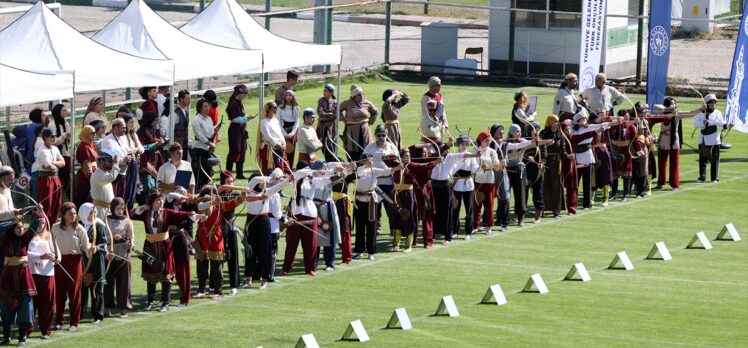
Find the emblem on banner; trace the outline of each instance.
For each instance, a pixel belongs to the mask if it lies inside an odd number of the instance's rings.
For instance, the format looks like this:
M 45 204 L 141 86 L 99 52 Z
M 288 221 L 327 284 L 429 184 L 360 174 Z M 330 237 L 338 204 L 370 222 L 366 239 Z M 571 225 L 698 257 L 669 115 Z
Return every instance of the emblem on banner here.
M 24 173 L 19 178 L 16 183 L 16 186 L 21 189 L 24 190 L 27 188 L 31 178 L 28 174 Z
M 669 47 L 669 37 L 667 31 L 661 26 L 655 26 L 650 32 L 649 43 L 650 41 L 650 48 L 652 51 L 652 53 L 658 56 L 661 56 L 666 53 Z
M 588 67 L 582 72 L 580 81 L 581 79 L 581 86 L 580 90 L 582 90 L 593 87 L 594 86 L 595 76 L 597 72 L 594 68 L 590 67 Z

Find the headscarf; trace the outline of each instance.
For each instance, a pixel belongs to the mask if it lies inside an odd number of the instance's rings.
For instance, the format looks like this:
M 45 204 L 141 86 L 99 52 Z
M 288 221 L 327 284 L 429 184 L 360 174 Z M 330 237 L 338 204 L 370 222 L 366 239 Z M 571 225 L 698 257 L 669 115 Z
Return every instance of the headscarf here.
M 52 109 L 51 113 L 55 122 L 56 128 L 56 136 L 59 137 L 67 131 L 66 124 L 65 120 L 61 117 L 61 112 L 65 105 L 63 104 L 57 104 Z
M 127 215 L 120 216 L 116 216 L 114 212 L 116 208 L 120 205 L 124 205 L 125 203 L 123 199 L 119 197 L 116 197 L 111 201 L 110 206 L 110 210 L 111 214 L 107 217 L 110 219 L 120 220 L 124 219 Z M 127 207 L 124 208 L 127 209 Z
M 544 126 L 547 128 L 549 128 L 555 123 L 559 121 L 559 117 L 556 115 L 548 115 L 545 122 Z
M 511 139 L 512 138 L 511 135 L 516 132 L 521 132 L 521 128 L 519 125 L 515 124 L 511 124 L 509 127 L 507 134 L 507 139 Z
M 92 226 L 93 222 L 88 221 L 89 216 L 91 213 L 95 208 L 95 206 L 91 203 L 85 203 L 78 209 L 79 211 L 79 218 L 82 223 L 83 223 L 85 229 L 87 230 Z
M 350 97 L 353 98 L 359 95 L 363 95 L 363 89 L 360 87 L 355 85 L 351 85 L 350 92 Z
M 326 84 L 324 87 L 324 89 L 328 91 L 332 94 L 332 98 L 334 99 L 335 97 L 334 92 L 335 94 L 335 87 L 331 84 Z
M 95 132 L 96 132 L 94 127 L 90 125 L 85 125 L 79 134 L 79 139 L 81 143 L 90 144 L 94 142 Z
M 430 89 L 433 86 L 437 85 L 441 85 L 441 80 L 440 78 L 436 76 L 433 76 L 428 79 L 427 85 Z

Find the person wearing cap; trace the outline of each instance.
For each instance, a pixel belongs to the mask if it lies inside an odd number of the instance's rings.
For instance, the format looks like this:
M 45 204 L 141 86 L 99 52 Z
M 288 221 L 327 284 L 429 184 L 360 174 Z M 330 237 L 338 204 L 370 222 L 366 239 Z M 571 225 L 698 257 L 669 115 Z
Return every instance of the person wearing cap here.
M 368 260 L 374 260 L 374 255 L 377 251 L 376 241 L 377 209 L 377 205 L 382 199 L 380 195 L 375 192 L 375 188 L 377 184 L 377 178 L 385 176 L 390 176 L 397 171 L 403 169 L 402 164 L 392 168 L 380 168 L 374 167 L 373 159 L 370 154 L 363 152 L 362 154 L 363 164 L 356 169 L 357 184 L 355 190 L 356 209 L 354 211 L 355 220 L 356 236 L 353 259 L 360 259 L 364 249 L 368 254 Z
M 56 223 L 62 202 L 62 185 L 58 176 L 59 168 L 65 167 L 65 161 L 57 147 L 53 145 L 55 138 L 54 133 L 48 129 L 44 129 L 42 133 L 42 139 L 45 141 L 43 147 L 37 151 L 36 160 L 32 166 L 32 171 L 38 171 L 39 175 L 37 182 L 37 201 L 44 206 L 44 212 L 49 220 L 50 224 Z
M 113 183 L 119 176 L 120 172 L 120 168 L 116 163 L 120 160 L 114 150 L 108 149 L 103 149 L 97 156 L 96 169 L 90 178 L 90 186 L 92 202 L 96 207 L 100 216 L 106 216 L 109 209 L 111 200 L 115 198 Z
M 579 141 L 574 148 L 575 158 L 579 180 L 583 181 L 583 208 L 587 210 L 592 208 L 592 181 L 593 169 L 597 161 L 593 149 L 593 139 L 597 136 L 592 137 Z M 608 129 L 613 125 L 617 124 L 617 122 L 606 122 L 594 124 L 588 123 L 589 116 L 586 110 L 584 108 L 574 116 L 571 133 L 572 137 L 592 132 L 598 133 L 597 138 L 601 132 Z
M 126 124 L 124 119 L 114 119 L 112 122 L 112 129 L 110 133 L 104 137 L 100 145 L 102 149 L 110 149 L 121 160 L 117 164 L 119 167 L 119 175 L 113 183 L 114 197 L 125 197 L 126 193 L 128 167 L 134 159 L 132 152 L 133 146 L 130 139 L 126 134 Z M 106 200 L 107 205 L 111 199 Z
M 491 134 L 487 131 L 483 131 L 478 135 L 477 140 L 478 148 L 476 152 L 478 167 L 475 172 L 475 198 L 476 204 L 473 210 L 473 222 L 472 229 L 477 230 L 481 225 L 481 218 L 483 218 L 483 226 L 485 226 L 487 233 L 490 233 L 494 223 L 493 209 L 494 199 L 496 188 L 494 171 L 503 169 L 506 165 L 505 161 L 499 160 L 497 152 L 490 146 L 492 142 Z M 483 215 L 481 213 L 483 208 Z
M 142 145 L 143 151 L 139 158 L 140 182 L 142 185 L 142 191 L 138 198 L 138 202 L 143 204 L 147 198 L 148 192 L 153 189 L 157 189 L 156 181 L 158 170 L 164 162 L 164 159 L 161 150 L 164 141 L 158 130 L 158 115 L 153 112 L 146 112 L 140 121 L 140 126 L 136 133 L 139 141 Z
M 316 130 L 314 128 L 315 116 L 314 109 L 308 108 L 303 111 L 303 124 L 298 133 L 298 144 L 299 160 L 304 160 L 311 163 L 317 160 L 317 151 L 322 149 L 323 145 L 317 136 Z
M 257 128 L 256 147 L 259 149 L 256 154 L 256 158 L 259 162 L 259 167 L 261 174 L 267 174 L 275 168 L 279 168 L 284 172 L 290 173 L 290 169 L 285 159 L 286 141 L 281 128 L 280 124 L 276 119 L 277 106 L 275 102 L 267 102 L 263 109 L 263 118 L 259 123 Z
M 159 114 L 159 106 L 157 98 L 159 97 L 157 86 L 144 86 L 139 89 L 139 94 L 144 101 L 138 108 L 136 111 L 136 113 L 138 120 L 141 120 L 143 115 L 148 112 Z
M 28 333 L 34 322 L 34 308 L 32 297 L 37 296 L 37 291 L 30 268 L 28 250 L 33 237 L 43 228 L 43 205 L 38 205 L 29 227 L 25 228 L 21 219 L 14 219 L 0 223 L 0 245 L 4 259 L 4 267 L 0 276 L 0 290 L 3 294 L 3 298 L 0 302 L 0 313 L 2 317 L 3 335 L 2 345 L 9 345 L 11 337 L 11 325 L 15 323 L 18 327 L 18 346 L 24 346 L 27 338 Z
M 440 78 L 432 75 L 427 81 L 428 91 L 421 97 L 421 113 L 422 117 L 431 117 L 443 127 L 448 127 L 447 115 L 444 106 L 443 96 L 440 92 L 442 82 Z M 431 100 L 437 102 L 436 114 L 432 116 L 429 115 L 429 109 L 428 104 Z
M 343 134 L 344 148 L 354 162 L 360 159 L 364 149 L 371 141 L 371 135 L 370 126 L 375 123 L 379 110 L 375 107 L 373 103 L 365 99 L 363 93 L 363 89 L 355 85 L 351 85 L 350 94 L 350 99 L 339 104 L 341 116 L 345 122 L 345 126 Z
M 244 175 L 244 165 L 246 152 L 248 148 L 248 133 L 246 129 L 246 124 L 256 116 L 246 115 L 243 104 L 243 100 L 246 96 L 248 91 L 245 85 L 241 84 L 235 86 L 232 94 L 229 99 L 226 109 L 226 113 L 231 123 L 228 130 L 229 151 L 226 161 L 226 170 L 232 171 L 236 163 L 236 179 L 247 179 Z
M 383 94 L 382 98 L 383 102 L 382 109 L 382 120 L 384 121 L 388 138 L 395 144 L 398 149 L 401 149 L 400 111 L 410 100 L 408 95 L 394 89 L 387 89 Z
M 88 125 L 97 120 L 102 121 L 104 124 L 106 132 L 111 129 L 110 122 L 105 113 L 105 108 L 103 99 L 99 96 L 100 97 L 94 97 L 90 100 L 86 110 L 84 113 L 84 117 L 83 124 Z
M 614 115 L 615 113 L 613 109 L 615 106 L 623 104 L 626 99 L 625 95 L 613 87 L 607 85 L 607 79 L 605 73 L 598 73 L 595 78 L 595 86 L 589 88 L 581 92 L 580 97 L 584 100 L 580 103 L 587 106 L 591 112 L 597 113 L 602 110 L 604 110 L 610 115 Z
M 287 91 L 293 91 L 294 87 L 298 83 L 299 75 L 297 71 L 293 70 L 289 70 L 286 74 L 286 82 L 277 89 L 275 93 L 275 103 L 278 105 L 282 105 Z
M 11 188 L 15 179 L 15 172 L 11 166 L 3 165 L 0 169 L 0 222 L 15 219 L 17 215 L 21 213 L 21 210 L 15 208 L 11 192 Z
M 683 144 L 683 127 L 682 118 L 693 117 L 700 113 L 700 109 L 685 113 L 678 112 L 677 107 L 677 101 L 672 97 L 666 97 L 661 105 L 655 105 L 656 115 L 649 115 L 648 121 L 653 125 L 660 123 L 659 139 L 657 142 L 657 156 L 658 170 L 657 185 L 655 189 L 661 189 L 667 181 L 673 190 L 677 190 L 680 186 L 679 173 L 680 151 Z
M 193 120 L 192 125 L 194 136 L 194 140 L 191 144 L 192 148 L 192 157 L 191 155 L 193 173 L 197 173 L 196 183 L 196 187 L 202 188 L 205 185 L 212 182 L 213 169 L 208 160 L 216 147 L 215 134 L 216 134 L 212 121 L 208 115 L 210 104 L 206 99 L 199 99 L 196 104 L 197 112 L 197 117 Z
M 183 148 L 177 143 L 171 143 L 168 149 L 170 159 L 159 167 L 156 180 L 159 190 L 169 193 L 175 190 L 179 187 L 179 184 L 175 182 L 178 172 L 190 172 L 190 178 L 188 187 L 184 188 L 190 193 L 195 193 L 195 178 L 191 163 L 182 159 Z
M 141 263 L 141 276 L 147 283 L 147 299 L 145 311 L 151 311 L 155 306 L 156 284 L 161 283 L 161 312 L 167 311 L 169 307 L 171 285 L 175 277 L 173 251 L 172 253 L 170 234 L 175 232 L 176 228 L 189 219 L 197 219 L 195 212 L 179 212 L 163 207 L 164 201 L 163 194 L 153 189 L 149 194 L 145 205 L 141 205 L 131 211 L 129 215 L 132 220 L 144 222 L 145 238 L 142 250 L 143 254 L 153 259 Z M 184 289 L 180 300 L 180 306 L 188 306 L 190 296 L 189 283 L 185 294 Z M 189 268 L 187 275 L 189 281 Z M 178 144 L 174 142 L 173 146 Z
M 470 240 L 473 229 L 473 215 L 474 203 L 473 194 L 475 187 L 473 176 L 479 169 L 478 159 L 470 158 L 458 162 L 455 166 L 452 174 L 453 180 L 453 193 L 450 204 L 452 209 L 451 214 L 451 227 L 454 234 L 459 234 L 460 226 L 460 214 L 461 206 L 464 205 L 465 209 L 465 218 L 464 223 L 465 239 Z M 457 137 L 458 153 L 465 153 L 470 145 L 471 141 L 467 135 L 462 134 Z
M 372 159 L 375 168 L 385 169 L 397 165 L 391 161 L 398 156 L 399 151 L 395 144 L 387 139 L 386 127 L 380 124 L 375 129 L 375 133 L 376 141 L 367 145 L 364 150 L 364 153 L 369 155 Z M 377 177 L 377 187 L 390 197 L 392 197 L 393 189 L 393 180 L 392 176 L 387 176 L 383 177 Z M 381 227 L 382 203 L 377 204 L 377 233 L 381 233 Z M 389 220 L 390 231 L 392 231 L 392 212 L 387 208 L 387 213 Z
M 503 151 L 507 162 L 506 167 L 507 174 L 514 198 L 514 211 L 517 218 L 518 226 L 522 227 L 524 224 L 524 217 L 527 210 L 527 177 L 526 166 L 524 160 L 527 149 L 534 145 L 539 145 L 536 140 L 523 139 L 521 136 L 521 126 L 513 124 L 509 126 Z M 506 227 L 502 225 L 502 231 Z
M 574 93 L 574 89 L 578 87 L 578 78 L 576 74 L 572 73 L 565 74 L 564 80 L 559 87 L 554 97 L 552 112 L 553 115 L 558 115 L 560 121 L 573 118 L 573 117 L 578 111 L 580 107 L 577 102 L 577 98 Z
M 566 152 L 566 146 L 567 138 L 562 132 L 558 115 L 548 115 L 545 122 L 544 127 L 540 134 L 541 139 L 553 141 L 546 148 L 546 152 L 544 156 L 545 162 L 543 174 L 543 196 L 544 208 L 552 212 L 554 218 L 559 218 L 561 211 L 565 209 L 562 164 L 564 158 L 570 154 Z
M 318 139 L 324 144 L 323 149 L 324 157 L 326 162 L 330 162 L 337 161 L 336 157 L 337 145 L 335 137 L 337 136 L 337 111 L 338 105 L 335 96 L 335 87 L 331 84 L 326 84 L 323 89 L 323 96 L 318 100 L 317 107 L 317 112 L 319 119 L 316 130 Z
M 709 93 L 704 98 L 704 105 L 700 113 L 696 117 L 693 124 L 695 129 L 699 129 L 699 137 L 698 141 L 699 147 L 699 177 L 696 182 L 703 183 L 706 179 L 706 162 L 710 161 L 710 178 L 712 182 L 719 182 L 719 169 L 721 136 L 721 129 L 727 126 L 726 120 L 720 110 L 716 109 L 717 100 L 716 95 Z
M 276 119 L 280 123 L 282 132 L 286 145 L 285 151 L 286 155 L 286 159 L 290 165 L 293 165 L 295 157 L 297 138 L 297 134 L 299 127 L 300 112 L 295 93 L 291 90 L 287 90 L 284 95 L 282 101 L 278 106 Z
M 525 91 L 518 91 L 514 97 L 515 103 L 513 107 L 511 119 L 512 119 L 512 123 L 520 125 L 523 129 L 522 136 L 528 136 L 528 133 L 524 130 L 528 130 L 527 126 L 531 124 L 534 120 L 537 114 L 535 111 L 529 114 L 527 113 L 528 107 L 528 97 Z

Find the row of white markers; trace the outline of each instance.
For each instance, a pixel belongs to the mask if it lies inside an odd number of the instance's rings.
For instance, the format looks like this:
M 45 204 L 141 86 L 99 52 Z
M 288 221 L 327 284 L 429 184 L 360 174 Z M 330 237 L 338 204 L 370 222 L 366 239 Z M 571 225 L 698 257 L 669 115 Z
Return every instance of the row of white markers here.
M 350 322 L 343 335 L 341 340 L 353 340 L 361 342 L 369 341 L 368 334 L 360 319 Z M 397 308 L 393 313 L 386 327 L 388 329 L 394 329 L 411 330 L 412 326 L 405 308 Z M 489 287 L 482 300 L 482 304 L 489 304 L 503 305 L 507 303 L 505 295 L 500 285 L 496 284 Z M 452 295 L 442 297 L 435 314 L 456 317 L 460 315 Z M 541 275 L 536 273 L 532 275 L 521 292 L 533 292 L 543 294 L 549 291 Z M 574 280 L 586 282 L 592 280 L 583 263 L 575 263 L 563 280 Z M 634 266 L 630 259 L 625 251 L 620 251 L 614 258 L 608 267 L 610 269 L 634 270 Z M 668 261 L 673 258 L 663 241 L 655 243 L 646 259 L 652 259 Z M 703 231 L 695 234 L 686 247 L 688 249 L 712 249 L 711 243 Z M 740 241 L 740 235 L 733 224 L 729 223 L 723 227 L 715 240 L 723 240 Z M 299 338 L 295 348 L 318 348 L 319 346 L 313 334 L 306 334 Z

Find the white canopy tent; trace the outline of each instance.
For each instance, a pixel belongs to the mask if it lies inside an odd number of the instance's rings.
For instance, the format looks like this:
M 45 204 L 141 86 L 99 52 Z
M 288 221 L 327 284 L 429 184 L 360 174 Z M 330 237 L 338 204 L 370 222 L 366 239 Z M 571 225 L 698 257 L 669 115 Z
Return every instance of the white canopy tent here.
M 310 44 L 289 40 L 274 34 L 264 28 L 251 17 L 235 0 L 214 0 L 200 13 L 181 28 L 183 32 L 195 38 L 229 47 L 249 49 L 260 49 L 264 52 L 265 71 L 272 71 L 304 66 L 316 65 L 341 64 L 341 45 L 326 45 Z
M 0 63 L 0 107 L 45 101 L 56 100 L 73 97 L 74 93 L 73 89 L 74 83 L 74 72 L 70 71 L 52 71 L 48 72 L 30 71 L 15 68 Z
M 118 52 L 96 43 L 67 24 L 48 9 L 40 0 L 26 13 L 0 32 L 0 63 L 22 69 L 42 71 L 57 70 L 71 70 L 76 72 L 74 92 L 83 92 L 144 85 L 167 85 L 173 83 L 173 62 L 166 60 L 148 59 Z

